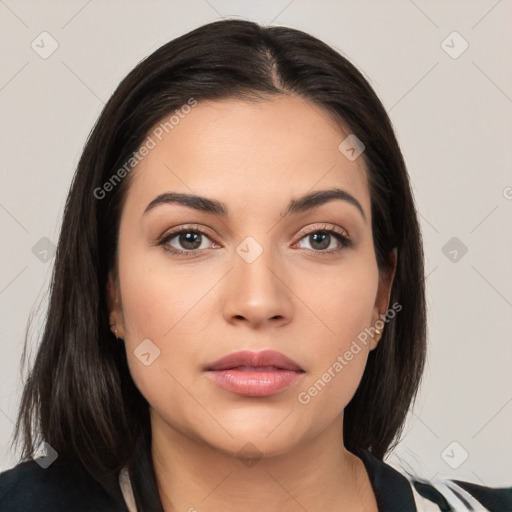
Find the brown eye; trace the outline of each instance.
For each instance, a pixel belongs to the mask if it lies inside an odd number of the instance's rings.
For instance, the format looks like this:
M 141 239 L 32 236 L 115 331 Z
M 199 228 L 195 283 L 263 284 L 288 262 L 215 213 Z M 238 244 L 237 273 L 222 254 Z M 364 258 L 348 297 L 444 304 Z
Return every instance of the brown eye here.
M 329 252 L 338 251 L 345 247 L 349 247 L 351 243 L 349 239 L 341 234 L 331 230 L 319 230 L 302 237 L 301 242 L 305 240 L 309 243 L 309 247 L 300 246 L 303 248 L 319 252 Z
M 178 241 L 182 248 L 189 250 L 194 250 L 199 248 L 201 244 L 201 239 L 203 235 L 199 233 L 195 232 L 184 232 L 173 238 L 178 238 Z
M 302 237 L 299 242 L 299 247 L 314 252 L 321 254 L 330 254 L 339 252 L 342 250 L 353 246 L 353 242 L 349 237 L 344 235 L 333 229 L 318 229 L 315 231 L 311 231 Z
M 159 245 L 163 246 L 163 249 L 174 254 L 194 254 L 210 247 L 214 244 L 205 233 L 197 229 L 189 229 L 185 228 L 177 231 L 172 232 L 166 235 L 159 241 Z
M 328 248 L 330 244 L 331 240 L 331 236 L 327 233 L 318 232 L 308 236 L 309 237 L 310 244 L 314 250 L 323 250 Z

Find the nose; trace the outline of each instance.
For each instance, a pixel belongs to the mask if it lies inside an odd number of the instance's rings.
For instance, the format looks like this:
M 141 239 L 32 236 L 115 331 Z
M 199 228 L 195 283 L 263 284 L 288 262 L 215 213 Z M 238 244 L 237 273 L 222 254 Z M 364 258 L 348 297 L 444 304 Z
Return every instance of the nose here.
M 225 320 L 232 324 L 245 324 L 253 328 L 272 327 L 279 327 L 288 324 L 292 319 L 293 309 L 292 294 L 292 287 L 283 264 L 268 249 L 264 249 L 262 253 L 255 261 L 249 262 L 238 254 L 234 254 L 234 261 L 233 268 L 227 276 L 223 296 L 223 312 Z

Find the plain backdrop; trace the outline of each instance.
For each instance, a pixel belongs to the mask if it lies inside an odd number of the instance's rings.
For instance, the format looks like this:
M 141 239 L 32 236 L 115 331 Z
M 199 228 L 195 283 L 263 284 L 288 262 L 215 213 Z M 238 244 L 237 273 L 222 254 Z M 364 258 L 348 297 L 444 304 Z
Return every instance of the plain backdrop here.
M 21 393 L 20 359 L 28 317 L 35 310 L 33 334 L 34 343 L 41 328 L 53 261 L 52 249 L 57 240 L 65 198 L 83 145 L 103 106 L 122 78 L 143 58 L 164 43 L 200 25 L 228 16 L 301 29 L 327 42 L 348 57 L 370 81 L 389 112 L 408 165 L 421 222 L 425 248 L 428 299 L 429 353 L 425 376 L 416 405 L 410 415 L 402 442 L 387 461 L 398 467 L 409 468 L 426 479 L 442 477 L 462 479 L 492 486 L 512 484 L 512 326 L 512 238 L 511 234 L 512 192 L 512 69 L 512 4 L 511 0 L 449 1 L 343 1 L 279 0 L 251 2 L 216 0 L 162 1 L 26 1 L 0 0 L 0 129 L 1 153 L 0 224 L 2 245 L 0 267 L 1 354 L 0 361 L 0 471 L 13 465 L 18 459 L 8 448 Z

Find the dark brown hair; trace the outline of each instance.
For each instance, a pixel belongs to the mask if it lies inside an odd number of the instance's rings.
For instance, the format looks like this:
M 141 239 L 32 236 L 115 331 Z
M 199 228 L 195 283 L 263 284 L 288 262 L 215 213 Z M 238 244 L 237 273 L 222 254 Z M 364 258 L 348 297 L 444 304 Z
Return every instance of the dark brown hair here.
M 116 341 L 109 328 L 106 287 L 109 270 L 114 269 L 121 207 L 130 181 L 128 177 L 99 199 L 96 193 L 137 150 L 153 127 L 190 100 L 237 98 L 253 102 L 281 95 L 301 96 L 328 112 L 334 120 L 343 123 L 365 145 L 364 158 L 370 187 L 373 239 L 380 273 L 390 270 L 390 253 L 396 246 L 398 262 L 389 302 L 401 304 L 402 310 L 386 327 L 377 348 L 371 352 L 360 386 L 345 411 L 344 440 L 347 449 L 368 448 L 381 459 L 397 440 L 420 381 L 425 359 L 426 323 L 423 254 L 420 230 L 406 167 L 386 111 L 363 75 L 345 58 L 323 42 L 303 32 L 285 27 L 263 27 L 250 21 L 226 20 L 205 25 L 167 43 L 137 65 L 124 79 L 105 106 L 85 145 L 66 203 L 54 269 L 45 329 L 23 393 L 15 440 L 23 440 L 22 459 L 30 458 L 41 439 L 49 443 L 58 453 L 74 460 L 99 480 L 130 462 L 138 435 L 150 432 L 148 405 L 135 386 L 129 373 L 123 344 Z

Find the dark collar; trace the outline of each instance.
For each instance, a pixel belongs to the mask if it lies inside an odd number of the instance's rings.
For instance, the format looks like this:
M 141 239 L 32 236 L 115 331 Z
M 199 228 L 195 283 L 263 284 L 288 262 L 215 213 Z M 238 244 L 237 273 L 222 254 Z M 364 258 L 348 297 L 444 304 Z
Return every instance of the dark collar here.
M 164 512 L 160 498 L 153 466 L 151 455 L 151 446 L 150 435 L 140 437 L 136 445 L 134 455 L 128 468 L 132 484 L 132 488 L 138 512 Z
M 358 449 L 353 451 L 363 462 L 366 469 L 376 497 L 379 512 L 417 512 L 411 486 L 407 478 L 392 467 L 376 457 L 373 453 L 366 449 Z

